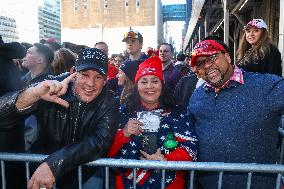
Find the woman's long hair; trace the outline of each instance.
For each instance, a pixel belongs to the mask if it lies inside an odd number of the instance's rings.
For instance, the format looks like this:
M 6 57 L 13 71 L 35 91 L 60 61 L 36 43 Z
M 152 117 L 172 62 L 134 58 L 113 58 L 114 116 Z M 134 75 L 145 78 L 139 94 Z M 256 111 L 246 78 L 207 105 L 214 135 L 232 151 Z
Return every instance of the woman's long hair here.
M 136 83 L 132 91 L 127 97 L 125 100 L 126 108 L 126 113 L 128 113 L 130 114 L 138 110 L 141 106 L 140 101 L 140 97 L 137 84 Z M 159 101 L 162 108 L 167 109 L 171 109 L 177 106 L 176 103 L 176 102 L 172 94 L 172 93 L 168 92 L 171 91 L 165 87 L 164 83 L 162 83 L 162 89 L 161 94 L 159 98 Z
M 268 31 L 266 29 L 262 29 L 261 28 L 262 32 L 259 42 L 253 47 L 247 42 L 246 38 L 246 34 L 244 33 L 241 39 L 240 45 L 238 50 L 237 53 L 237 64 L 244 64 L 248 62 L 251 60 L 263 59 L 266 54 L 269 53 L 271 43 L 268 35 Z
M 133 89 L 135 87 L 135 83 L 129 79 L 126 75 L 125 73 L 125 83 L 124 83 L 122 92 L 120 96 L 120 102 L 121 104 L 125 103 L 126 98 Z

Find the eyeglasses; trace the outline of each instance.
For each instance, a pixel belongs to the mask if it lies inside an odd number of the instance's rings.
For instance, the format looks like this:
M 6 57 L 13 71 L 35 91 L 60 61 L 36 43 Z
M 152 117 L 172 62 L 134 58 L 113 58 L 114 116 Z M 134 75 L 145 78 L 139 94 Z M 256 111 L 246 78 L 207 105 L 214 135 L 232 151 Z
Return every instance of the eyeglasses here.
M 206 56 L 204 60 L 196 61 L 196 66 L 195 66 L 197 70 L 203 69 L 205 66 L 205 64 L 210 64 L 210 65 L 214 63 L 218 57 L 219 54 L 224 54 L 224 52 L 219 52 L 221 53 L 217 53 L 207 57 Z
M 124 38 L 134 38 L 138 39 L 138 33 L 134 31 L 130 31 L 124 34 Z

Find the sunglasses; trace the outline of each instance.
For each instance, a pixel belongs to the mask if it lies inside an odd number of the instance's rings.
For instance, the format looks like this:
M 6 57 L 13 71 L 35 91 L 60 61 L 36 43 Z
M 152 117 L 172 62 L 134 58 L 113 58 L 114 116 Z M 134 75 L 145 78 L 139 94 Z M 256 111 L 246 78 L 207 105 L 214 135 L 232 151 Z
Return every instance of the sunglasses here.
M 203 69 L 205 66 L 205 64 L 209 64 L 210 65 L 214 63 L 218 57 L 219 54 L 224 54 L 224 52 L 219 52 L 221 53 L 217 53 L 207 57 L 204 58 L 206 59 L 197 61 L 196 62 L 195 68 L 198 70 Z

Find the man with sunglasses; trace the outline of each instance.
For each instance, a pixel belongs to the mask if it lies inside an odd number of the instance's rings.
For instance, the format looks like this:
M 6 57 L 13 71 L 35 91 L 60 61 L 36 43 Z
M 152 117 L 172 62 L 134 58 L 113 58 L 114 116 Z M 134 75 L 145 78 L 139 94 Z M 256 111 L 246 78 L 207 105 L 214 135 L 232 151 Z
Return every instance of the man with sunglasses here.
M 189 104 L 189 111 L 196 129 L 196 132 L 199 137 L 199 148 L 198 161 L 207 162 L 244 163 L 275 164 L 279 159 L 279 149 L 277 149 L 277 134 L 278 126 L 284 106 L 284 79 L 280 77 L 268 74 L 261 74 L 244 72 L 236 66 L 233 63 L 228 52 L 228 48 L 224 43 L 214 40 L 204 40 L 197 44 L 192 53 L 192 58 L 191 65 L 196 74 L 200 77 L 205 80 L 204 84 L 195 90 L 191 97 Z M 228 188 L 233 189 L 246 188 L 247 182 L 247 174 L 233 173 L 229 173 L 225 172 L 222 181 L 222 188 Z M 251 189 L 264 189 L 275 188 L 276 175 L 254 173 L 251 182 Z M 218 184 L 218 173 L 208 172 L 201 172 L 197 174 L 197 179 L 203 189 L 217 188 Z
M 141 33 L 137 31 L 135 31 L 130 28 L 130 29 L 126 34 L 125 32 L 124 37 L 122 41 L 126 43 L 126 50 L 129 55 L 129 57 L 126 61 L 132 60 L 130 61 L 137 60 L 144 60 L 148 58 L 146 54 L 141 52 L 143 44 L 143 37 Z

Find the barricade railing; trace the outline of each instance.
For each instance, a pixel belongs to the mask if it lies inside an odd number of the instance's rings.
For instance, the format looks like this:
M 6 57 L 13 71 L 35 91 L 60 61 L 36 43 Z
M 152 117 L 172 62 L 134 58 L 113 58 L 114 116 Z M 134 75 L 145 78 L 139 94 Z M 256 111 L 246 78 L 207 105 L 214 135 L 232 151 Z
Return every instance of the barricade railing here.
M 264 173 L 277 174 L 277 178 L 275 179 L 275 183 L 276 189 L 280 189 L 281 185 L 281 178 L 284 172 L 284 165 L 278 164 L 265 164 L 243 163 L 232 163 L 210 162 L 196 162 L 174 161 L 157 161 L 139 160 L 117 159 L 104 158 L 85 164 L 91 166 L 101 166 L 105 167 L 105 188 L 108 189 L 109 187 L 109 168 L 113 167 L 134 168 L 134 173 L 133 188 L 136 189 L 136 172 L 137 168 L 156 169 L 162 170 L 161 181 L 161 188 L 164 189 L 165 187 L 165 170 L 186 170 L 190 172 L 190 181 L 189 188 L 192 189 L 194 188 L 194 183 L 195 171 L 208 171 L 219 172 L 218 189 L 221 189 L 222 185 L 222 179 L 224 172 L 244 172 L 248 173 L 247 180 L 246 189 L 250 189 L 253 173 Z M 40 162 L 46 158 L 46 155 L 32 154 L 20 154 L 4 153 L 0 153 L 1 167 L 2 185 L 2 189 L 6 189 L 5 184 L 5 161 L 9 161 L 26 162 L 26 168 L 27 182 L 30 178 L 29 165 L 30 162 Z M 78 178 L 79 184 L 78 188 L 81 189 L 82 187 L 82 169 L 80 165 L 78 168 Z

